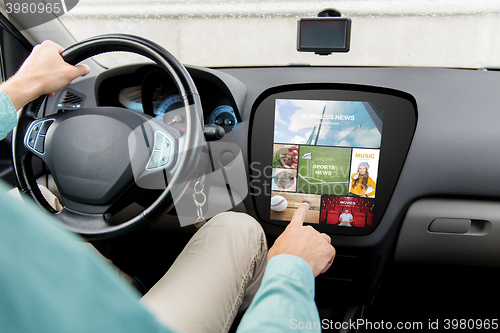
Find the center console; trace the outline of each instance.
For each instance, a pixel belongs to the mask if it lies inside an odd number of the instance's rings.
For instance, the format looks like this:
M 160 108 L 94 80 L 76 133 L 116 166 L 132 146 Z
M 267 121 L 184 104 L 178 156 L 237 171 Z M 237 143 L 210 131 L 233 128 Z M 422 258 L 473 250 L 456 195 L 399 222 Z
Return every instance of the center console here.
M 259 219 L 269 223 L 286 226 L 298 206 L 306 201 L 311 206 L 304 221 L 322 232 L 340 235 L 365 235 L 370 233 L 380 224 L 401 170 L 416 126 L 415 106 L 411 97 L 396 91 L 372 87 L 349 85 L 317 85 L 297 85 L 274 88 L 263 93 L 254 105 L 251 119 L 250 136 L 250 169 L 251 177 L 250 190 Z

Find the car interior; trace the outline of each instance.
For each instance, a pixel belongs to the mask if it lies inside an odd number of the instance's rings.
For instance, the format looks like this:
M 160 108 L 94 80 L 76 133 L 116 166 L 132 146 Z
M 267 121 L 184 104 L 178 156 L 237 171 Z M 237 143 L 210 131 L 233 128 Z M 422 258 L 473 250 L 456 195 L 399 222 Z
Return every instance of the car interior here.
M 427 330 L 437 320 L 443 328 L 490 332 L 498 330 L 500 261 L 500 191 L 498 174 L 498 64 L 464 65 L 437 61 L 436 65 L 389 59 L 393 50 L 381 42 L 386 62 L 378 65 L 369 55 L 379 51 L 375 42 L 365 45 L 356 31 L 361 24 L 424 17 L 444 41 L 450 33 L 448 23 L 468 22 L 469 15 L 484 16 L 492 36 L 500 27 L 500 6 L 494 4 L 471 13 L 462 1 L 456 11 L 423 14 L 398 2 L 392 13 L 374 17 L 360 9 L 361 15 L 342 1 L 335 10 L 319 4 L 314 12 L 302 9 L 276 18 L 257 13 L 261 20 L 285 20 L 294 42 L 291 52 L 324 62 L 361 51 L 365 63 L 304 64 L 286 60 L 287 64 L 249 65 L 238 63 L 206 65 L 184 63 L 183 52 L 135 34 L 133 29 L 108 29 L 89 38 L 76 38 L 66 15 L 27 29 L 3 7 L 0 11 L 0 62 L 2 82 L 14 74 L 35 45 L 49 38 L 66 48 L 62 55 L 69 63 L 88 63 L 92 73 L 74 81 L 51 97 L 44 96 L 19 111 L 19 126 L 0 143 L 0 177 L 58 218 L 65 227 L 83 236 L 120 269 L 141 281 L 147 291 L 162 277 L 202 222 L 226 210 L 248 213 L 262 225 L 270 248 L 289 222 L 296 208 L 305 200 L 311 205 L 304 223 L 330 236 L 337 255 L 330 269 L 315 279 L 315 300 L 326 332 L 360 332 L 378 330 L 365 324 L 355 328 L 340 324 L 353 321 L 402 323 L 401 330 Z M 478 44 L 463 47 L 476 55 L 500 58 L 497 47 L 476 47 L 494 40 L 477 35 Z M 128 51 L 142 56 L 129 63 L 107 66 L 102 57 L 112 52 L 115 58 Z M 92 11 L 81 1 L 71 10 L 91 22 Z M 408 51 L 451 56 L 455 49 L 442 51 L 435 46 Z M 258 51 L 252 57 L 266 57 L 265 41 L 248 39 Z M 208 16 L 207 29 L 215 29 L 224 14 Z M 409 40 L 428 38 L 425 33 L 405 36 Z M 210 44 L 223 43 L 215 33 Z M 176 34 L 176 30 L 168 30 L 166 18 L 164 34 Z M 60 205 L 49 204 L 52 195 Z M 230 331 L 235 332 L 240 316 Z M 155 24 L 163 24 L 160 15 Z

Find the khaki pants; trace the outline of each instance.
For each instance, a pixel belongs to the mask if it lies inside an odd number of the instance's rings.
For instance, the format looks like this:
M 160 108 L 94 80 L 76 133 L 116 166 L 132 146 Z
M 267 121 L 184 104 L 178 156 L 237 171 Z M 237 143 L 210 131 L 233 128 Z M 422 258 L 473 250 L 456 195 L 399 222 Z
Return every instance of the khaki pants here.
M 184 332 L 228 332 L 239 309 L 248 307 L 260 284 L 267 261 L 267 245 L 264 233 L 259 223 L 247 214 L 227 212 L 214 217 L 196 232 L 164 277 L 142 298 L 142 302 L 162 322 L 172 328 Z

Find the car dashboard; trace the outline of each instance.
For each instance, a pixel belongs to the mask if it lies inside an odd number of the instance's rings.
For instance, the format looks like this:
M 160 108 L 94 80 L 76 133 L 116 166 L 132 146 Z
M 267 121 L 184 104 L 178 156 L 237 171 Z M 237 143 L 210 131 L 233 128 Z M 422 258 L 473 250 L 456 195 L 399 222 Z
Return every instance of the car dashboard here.
M 224 129 L 224 136 L 208 140 L 209 172 L 230 168 L 239 157 L 245 169 L 237 175 L 245 184 L 233 192 L 230 177 L 225 179 L 226 188 L 232 197 L 230 209 L 244 211 L 256 218 L 264 227 L 270 244 L 283 230 L 288 221 L 276 217 L 280 213 L 269 209 L 276 193 L 294 203 L 308 201 L 317 217 L 307 222 L 322 232 L 329 234 L 337 251 L 334 268 L 316 279 L 316 302 L 327 306 L 333 297 L 348 304 L 364 304 L 372 299 L 385 268 L 391 263 L 472 265 L 494 267 L 500 266 L 500 255 L 496 248 L 500 233 L 500 191 L 497 171 L 498 114 L 497 88 L 500 84 L 500 72 L 484 70 L 429 68 L 292 67 L 228 68 L 207 69 L 186 66 L 199 91 L 204 113 L 204 126 L 217 125 Z M 345 182 L 353 182 L 349 177 L 364 160 L 354 160 L 355 149 L 379 150 L 378 164 L 377 194 L 372 198 L 354 198 L 346 192 L 319 196 L 315 198 L 300 196 L 297 188 L 286 190 L 286 186 L 276 189 L 273 180 L 281 170 L 295 185 L 311 170 L 300 171 L 302 161 L 293 168 L 294 156 L 307 159 L 307 153 L 317 153 L 310 141 L 282 142 L 276 139 L 276 100 L 346 102 L 368 103 L 384 115 L 379 146 L 364 145 L 319 147 L 335 155 L 342 149 L 351 149 L 346 153 L 352 164 L 343 177 Z M 55 112 L 71 112 L 85 106 L 120 106 L 146 113 L 182 128 L 182 120 L 169 115 L 178 101 L 173 81 L 153 64 L 137 64 L 112 69 L 70 85 L 48 101 L 44 111 L 46 115 Z M 338 203 L 357 211 L 355 201 L 373 208 L 370 224 L 365 213 L 362 224 L 347 228 L 339 227 L 337 221 L 328 224 L 328 216 Z M 281 168 L 273 173 L 273 155 L 277 156 Z M 170 221 L 156 228 L 171 228 Z M 172 211 L 169 218 L 175 220 L 176 212 Z M 326 159 L 325 165 L 335 163 Z M 324 177 L 320 182 L 330 181 Z

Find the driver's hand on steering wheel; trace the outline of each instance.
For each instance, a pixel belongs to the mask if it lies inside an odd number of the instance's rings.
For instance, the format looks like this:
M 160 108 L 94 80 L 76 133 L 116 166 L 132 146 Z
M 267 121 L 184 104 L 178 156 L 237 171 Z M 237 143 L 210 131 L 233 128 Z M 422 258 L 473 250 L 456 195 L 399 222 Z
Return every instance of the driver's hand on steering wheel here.
M 87 75 L 91 69 L 87 65 L 81 64 L 74 66 L 69 64 L 64 61 L 60 54 L 64 49 L 57 44 L 51 41 L 44 41 L 42 44 L 36 45 L 30 55 L 15 75 L 1 85 L 0 88 L 8 95 L 16 109 L 19 109 L 31 101 L 44 94 L 53 95 L 55 91 L 61 89 L 77 77 Z
M 277 255 L 282 254 L 288 254 L 298 256 L 305 260 L 311 267 L 315 277 L 322 273 L 326 272 L 330 267 L 335 256 L 335 250 L 331 243 L 330 237 L 324 233 L 320 233 L 311 226 L 303 226 L 304 219 L 309 209 L 308 203 L 303 203 L 297 209 L 292 218 L 292 220 L 283 233 L 278 237 L 273 246 L 269 249 L 268 256 L 268 260 Z

